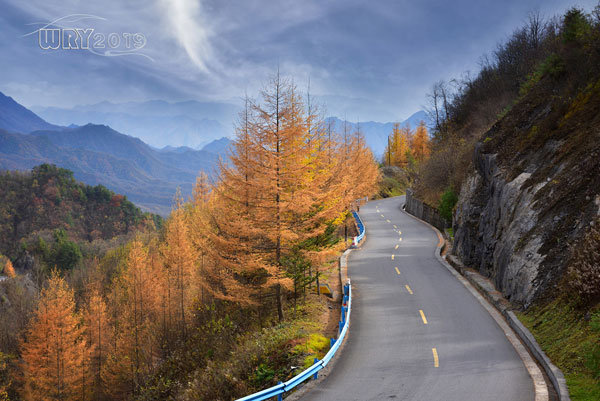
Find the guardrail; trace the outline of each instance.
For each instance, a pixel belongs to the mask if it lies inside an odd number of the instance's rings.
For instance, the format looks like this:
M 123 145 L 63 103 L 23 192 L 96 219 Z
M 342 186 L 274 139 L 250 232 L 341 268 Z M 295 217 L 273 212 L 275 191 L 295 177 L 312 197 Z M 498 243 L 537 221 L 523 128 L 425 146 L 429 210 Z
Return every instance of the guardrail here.
M 356 221 L 357 226 L 359 231 L 359 235 L 354 237 L 353 246 L 357 246 L 364 238 L 365 234 L 365 230 L 364 225 L 360 217 L 357 212 L 353 211 L 352 212 L 352 213 Z
M 315 359 L 315 363 L 310 367 L 286 382 L 281 382 L 277 385 L 239 399 L 236 401 L 256 401 L 265 400 L 275 397 L 279 400 L 283 400 L 282 394 L 290 391 L 300 384 L 312 378 L 317 379 L 319 371 L 325 367 L 331 360 L 340 347 L 347 333 L 348 329 L 351 311 L 352 293 L 350 279 L 347 284 L 343 287 L 344 293 L 341 310 L 341 318 L 339 324 L 339 334 L 337 339 L 331 339 L 331 345 L 329 350 L 325 355 L 322 360 Z

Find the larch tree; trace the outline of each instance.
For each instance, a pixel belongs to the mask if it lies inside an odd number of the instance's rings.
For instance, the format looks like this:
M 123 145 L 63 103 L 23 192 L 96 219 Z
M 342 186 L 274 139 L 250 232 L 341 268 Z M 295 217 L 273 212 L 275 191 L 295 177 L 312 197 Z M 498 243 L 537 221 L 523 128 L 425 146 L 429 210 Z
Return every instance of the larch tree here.
M 49 279 L 47 287 L 42 290 L 37 308 L 30 322 L 25 338 L 21 344 L 22 366 L 24 383 L 22 395 L 25 400 L 45 401 L 56 400 L 86 400 L 90 389 L 89 382 L 87 344 L 85 340 L 83 327 L 80 316 L 76 312 L 73 292 L 55 270 Z
M 119 281 L 114 287 L 113 308 L 118 308 L 118 317 L 114 318 L 112 322 L 116 329 L 114 335 L 114 345 L 108 354 L 102 374 L 102 378 L 106 384 L 106 390 L 112 397 L 119 398 L 129 397 L 136 394 L 147 376 L 153 369 L 157 351 L 155 323 L 158 319 L 156 312 L 156 300 L 157 294 L 156 279 L 148 263 L 148 252 L 140 240 L 136 239 L 129 246 L 129 251 L 126 262 L 126 269 L 122 274 Z
M 229 293 L 235 294 L 235 301 L 247 304 L 257 303 L 256 297 L 261 295 L 265 274 L 275 273 L 261 261 L 258 250 L 261 231 L 256 224 L 259 194 L 257 173 L 265 161 L 261 153 L 261 147 L 256 134 L 256 117 L 253 101 L 246 96 L 244 110 L 240 113 L 235 131 L 235 138 L 228 152 L 227 162 L 220 161 L 220 174 L 213 190 L 214 196 L 211 202 L 206 226 L 209 230 L 207 251 L 213 263 L 221 269 L 222 277 L 221 281 L 229 281 L 227 287 L 236 288 Z
M 89 291 L 86 309 L 84 313 L 84 317 L 87 341 L 90 346 L 90 370 L 93 398 L 98 399 L 103 397 L 105 385 L 103 379 L 104 362 L 109 350 L 109 338 L 110 334 L 109 319 L 109 315 L 105 301 L 97 287 L 99 286 L 92 286 Z
M 12 278 L 16 277 L 16 273 L 12 263 L 11 261 L 7 259 L 3 271 L 6 276 L 10 278 Z
M 426 160 L 429 156 L 431 152 L 431 148 L 430 141 L 425 123 L 422 120 L 415 132 L 413 140 L 412 147 L 413 154 L 416 160 L 420 162 Z
M 369 196 L 376 192 L 379 179 L 379 170 L 372 153 L 367 145 L 363 134 L 357 129 L 353 135 L 351 145 L 351 166 L 352 178 L 351 176 L 352 200 Z
M 172 212 L 166 224 L 164 241 L 161 251 L 162 257 L 170 279 L 174 286 L 174 293 L 169 301 L 174 302 L 176 312 L 174 319 L 180 338 L 186 338 L 187 334 L 187 325 L 192 308 L 192 304 L 194 300 L 194 292 L 195 284 L 191 281 L 194 276 L 196 267 L 196 263 L 198 259 L 197 251 L 190 240 L 188 226 L 186 222 L 186 217 L 184 209 L 179 205 Z
M 255 273 L 263 271 L 266 276 L 262 285 L 274 288 L 279 320 L 283 320 L 282 287 L 291 288 L 292 282 L 287 276 L 281 260 L 294 244 L 312 234 L 316 216 L 314 208 L 320 194 L 316 194 L 314 182 L 322 174 L 314 167 L 314 158 L 325 153 L 316 132 L 316 122 L 306 118 L 304 105 L 294 85 L 277 74 L 261 94 L 261 103 L 252 102 L 247 110 L 247 116 L 238 127 L 230 164 L 223 169 L 218 187 L 219 197 L 225 208 L 216 225 L 224 245 L 244 244 L 242 250 L 234 253 L 238 261 L 247 260 Z
M 394 153 L 393 164 L 398 167 L 402 168 L 406 168 L 409 162 L 408 156 L 411 150 L 410 147 L 410 128 L 404 129 L 400 128 L 399 122 L 394 125 L 394 146 L 395 144 Z

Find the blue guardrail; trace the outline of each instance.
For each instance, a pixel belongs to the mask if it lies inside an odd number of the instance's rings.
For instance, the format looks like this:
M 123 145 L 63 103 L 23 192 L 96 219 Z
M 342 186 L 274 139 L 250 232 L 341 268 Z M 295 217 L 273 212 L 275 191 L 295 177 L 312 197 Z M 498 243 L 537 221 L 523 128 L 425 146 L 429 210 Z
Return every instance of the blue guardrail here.
M 357 212 L 353 211 L 352 212 L 352 213 L 356 221 L 357 226 L 359 231 L 359 235 L 354 238 L 354 244 L 352 245 L 356 246 L 364 239 L 365 233 L 365 228 L 363 223 L 360 217 Z
M 279 400 L 283 400 L 283 394 L 290 391 L 300 384 L 312 378 L 317 379 L 319 371 L 325 367 L 332 359 L 340 347 L 348 331 L 351 310 L 352 294 L 350 279 L 348 283 L 343 287 L 344 295 L 342 300 L 341 315 L 339 323 L 338 339 L 331 339 L 331 345 L 329 350 L 321 361 L 315 358 L 315 363 L 304 371 L 285 382 L 281 382 L 277 385 L 239 399 L 236 401 L 255 401 L 266 400 L 275 397 Z M 359 230 L 359 235 L 354 238 L 354 245 L 357 245 L 363 240 L 365 233 L 364 225 L 357 212 L 352 212 Z
M 348 283 L 343 287 L 344 293 L 341 310 L 341 319 L 339 323 L 339 334 L 337 339 L 331 339 L 331 345 L 329 350 L 321 361 L 315 358 L 315 363 L 310 367 L 286 382 L 281 382 L 275 386 L 266 389 L 239 399 L 236 401 L 253 401 L 266 400 L 277 396 L 279 401 L 283 399 L 282 395 L 286 392 L 290 391 L 300 384 L 312 378 L 318 378 L 318 372 L 325 367 L 329 363 L 340 347 L 348 331 L 351 309 L 351 303 L 352 299 L 350 279 Z

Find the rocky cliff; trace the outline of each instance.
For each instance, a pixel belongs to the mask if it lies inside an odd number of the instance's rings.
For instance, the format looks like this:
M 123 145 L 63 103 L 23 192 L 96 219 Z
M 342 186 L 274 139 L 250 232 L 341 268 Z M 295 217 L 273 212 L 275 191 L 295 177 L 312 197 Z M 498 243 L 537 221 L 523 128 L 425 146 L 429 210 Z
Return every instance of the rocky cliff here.
M 539 297 L 549 295 L 564 275 L 573 247 L 600 210 L 600 80 L 584 78 L 580 75 L 571 79 L 546 77 L 518 101 L 507 114 L 488 131 L 477 145 L 474 154 L 474 170 L 462 188 L 453 223 L 455 235 L 453 251 L 467 266 L 473 267 L 494 280 L 497 288 L 514 303 L 527 307 Z

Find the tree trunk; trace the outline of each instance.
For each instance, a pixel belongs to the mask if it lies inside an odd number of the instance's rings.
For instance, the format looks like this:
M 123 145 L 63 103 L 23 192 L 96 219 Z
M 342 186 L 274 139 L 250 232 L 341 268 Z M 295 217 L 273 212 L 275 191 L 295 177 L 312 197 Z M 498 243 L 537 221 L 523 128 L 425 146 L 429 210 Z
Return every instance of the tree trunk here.
M 277 284 L 275 288 L 276 293 L 277 309 L 279 322 L 283 322 L 284 318 L 282 303 L 281 290 L 281 285 Z

